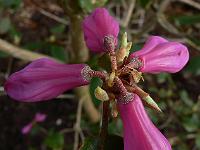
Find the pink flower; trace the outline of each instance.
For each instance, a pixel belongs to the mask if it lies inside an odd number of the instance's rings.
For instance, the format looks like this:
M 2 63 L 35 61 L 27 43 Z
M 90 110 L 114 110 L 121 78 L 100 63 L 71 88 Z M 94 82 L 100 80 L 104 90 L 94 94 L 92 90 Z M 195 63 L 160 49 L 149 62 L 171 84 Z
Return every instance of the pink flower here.
M 21 131 L 23 135 L 24 134 L 28 134 L 32 129 L 35 124 L 36 123 L 45 121 L 46 117 L 47 117 L 46 114 L 38 113 L 36 113 L 34 119 L 29 123 L 23 127 Z
M 46 114 L 38 113 L 36 113 L 34 120 L 37 122 L 43 122 L 46 118 L 47 117 Z
M 142 49 L 131 54 L 130 57 L 131 59 L 137 57 L 143 62 L 143 66 L 140 69 L 141 72 L 156 73 L 164 72 L 175 73 L 179 71 L 185 66 L 189 59 L 189 54 L 188 50 L 184 45 L 177 42 L 170 42 L 163 38 L 158 36 L 151 36 L 147 41 Z
M 171 147 L 168 141 L 163 135 L 154 125 L 149 118 L 147 114 L 139 97 L 135 94 L 134 99 L 127 104 L 118 103 L 118 106 L 123 123 L 124 133 L 124 150 L 171 150 Z
M 69 65 L 65 64 L 61 64 L 57 62 L 47 58 L 43 58 L 33 62 L 23 69 L 11 75 L 6 82 L 4 88 L 8 95 L 14 99 L 21 101 L 28 102 L 33 102 L 37 101 L 48 100 L 56 97 L 65 91 L 73 88 L 79 86 L 85 85 L 89 83 L 87 76 L 88 71 L 90 70 L 89 66 L 88 66 L 84 64 L 73 64 Z
M 110 16 L 108 11 L 104 8 L 96 8 L 92 13 L 92 14 L 85 18 L 83 22 L 83 26 L 84 36 L 86 43 L 87 47 L 94 52 L 102 52 L 106 50 L 104 50 L 103 41 L 105 36 L 111 36 L 114 38 L 115 42 L 115 47 L 117 44 L 117 38 L 119 31 L 119 23 L 111 16 Z
M 31 130 L 33 126 L 33 123 L 31 121 L 30 123 L 24 126 L 21 131 L 23 135 L 24 134 L 28 134 Z

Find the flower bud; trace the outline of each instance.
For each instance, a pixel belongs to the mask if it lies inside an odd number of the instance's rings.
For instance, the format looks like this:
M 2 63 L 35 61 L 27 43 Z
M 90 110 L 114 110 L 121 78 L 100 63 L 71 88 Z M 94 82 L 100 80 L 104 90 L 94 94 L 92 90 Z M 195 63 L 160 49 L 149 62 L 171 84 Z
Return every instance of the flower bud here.
M 89 83 L 90 75 L 89 77 L 89 72 L 91 71 L 90 67 L 84 64 L 70 64 L 72 65 L 65 64 L 61 64 L 53 60 L 47 58 L 43 58 L 34 61 L 23 69 L 11 75 L 6 82 L 4 86 L 4 88 L 7 94 L 12 98 L 20 101 L 27 102 L 34 102 L 38 101 L 47 100 L 54 98 L 66 91 L 75 87 L 85 85 Z
M 82 27 L 83 27 L 84 37 L 86 44 L 89 49 L 94 52 L 105 52 L 106 50 L 104 47 L 104 38 L 107 36 L 112 36 L 114 41 L 114 46 L 117 46 L 117 38 L 119 31 L 119 24 L 109 13 L 105 8 L 96 8 L 92 13 L 92 14 L 88 16 L 84 19 Z
M 176 42 L 169 42 L 166 40 L 160 37 L 156 36 L 151 36 L 147 41 L 142 49 L 138 51 L 131 54 L 130 57 L 131 59 L 138 58 L 142 61 L 143 65 L 140 68 L 140 72 L 157 73 L 164 72 L 175 73 L 179 71 L 185 66 L 189 59 L 189 54 L 188 50 L 183 44 Z
M 162 112 L 162 111 L 154 100 L 148 95 L 149 96 L 147 96 L 141 99 L 145 101 L 147 105 L 148 105 L 152 108 L 160 112 Z
M 127 39 L 127 33 L 125 32 L 122 37 L 121 46 L 119 50 L 118 49 L 117 54 L 116 58 L 117 56 L 117 60 L 120 64 L 120 62 L 123 62 L 124 58 L 129 55 L 129 52 L 132 46 L 132 42 L 128 42 Z
M 109 96 L 108 96 L 107 92 L 100 87 L 99 86 L 95 89 L 94 93 L 95 97 L 100 100 L 103 101 L 108 101 L 109 100 Z

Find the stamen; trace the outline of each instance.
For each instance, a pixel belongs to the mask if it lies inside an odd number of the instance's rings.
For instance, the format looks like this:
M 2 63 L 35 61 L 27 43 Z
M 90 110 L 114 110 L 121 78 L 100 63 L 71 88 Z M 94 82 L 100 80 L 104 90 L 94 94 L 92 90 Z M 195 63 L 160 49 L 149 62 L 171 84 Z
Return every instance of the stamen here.
M 115 51 L 115 42 L 116 44 L 115 38 L 111 35 L 107 35 L 109 36 L 105 36 L 103 40 L 105 50 L 107 51 L 110 56 L 111 64 L 112 71 L 113 73 L 116 69 L 117 71 L 117 63 Z
M 117 102 L 123 104 L 127 104 L 132 101 L 134 100 L 134 94 L 132 93 L 127 92 L 126 95 L 120 95 L 117 100 Z
M 129 63 L 130 64 L 125 65 L 128 67 L 134 68 L 137 69 L 141 68 L 143 65 L 143 64 L 142 60 L 138 57 L 135 57 L 131 59 Z
M 115 46 L 115 39 L 112 35 L 108 35 L 104 37 L 103 41 L 104 47 L 107 52 L 111 53 L 112 56 L 113 53 L 111 52 L 114 52 Z
M 87 64 L 81 71 L 81 75 L 83 79 L 87 82 L 89 82 L 90 81 L 92 77 L 91 78 L 90 72 L 93 71 Z

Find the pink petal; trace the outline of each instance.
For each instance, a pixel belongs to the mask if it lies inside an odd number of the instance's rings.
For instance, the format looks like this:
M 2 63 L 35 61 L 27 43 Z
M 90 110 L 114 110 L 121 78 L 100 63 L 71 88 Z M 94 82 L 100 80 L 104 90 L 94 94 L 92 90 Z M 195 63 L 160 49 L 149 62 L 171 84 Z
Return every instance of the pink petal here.
M 150 36 L 149 38 L 148 36 L 147 42 L 146 40 L 145 44 L 141 50 L 134 52 L 134 56 L 138 56 L 143 55 L 147 53 L 157 46 L 158 45 L 162 43 L 168 42 L 169 41 L 159 36 Z
M 124 132 L 124 150 L 171 150 L 171 147 L 168 141 L 163 135 L 154 125 L 149 118 L 140 99 L 137 95 L 134 95 L 134 100 L 130 102 L 127 104 L 123 104 L 119 103 L 118 105 L 123 124 Z
M 119 23 L 111 16 L 110 16 L 108 11 L 104 8 L 96 8 L 92 13 L 92 14 L 86 17 L 83 22 L 83 26 L 84 36 L 86 43 L 87 47 L 94 52 L 103 52 L 104 50 L 103 45 L 103 41 L 104 37 L 108 35 L 112 35 L 115 39 L 116 43 L 117 46 L 117 38 L 119 31 Z
M 24 134 L 28 134 L 31 130 L 33 125 L 32 122 L 23 127 L 21 131 L 23 135 Z
M 129 57 L 131 58 L 138 57 L 143 61 L 143 65 L 140 69 L 141 72 L 156 73 L 164 72 L 175 73 L 179 71 L 185 66 L 189 59 L 189 53 L 187 47 L 180 43 L 176 42 L 167 42 L 163 40 L 159 44 L 154 44 L 156 43 L 154 39 L 154 42 L 152 42 L 152 47 L 150 42 L 147 42 L 149 46 L 146 46 L 146 43 L 143 49 L 129 55 L 131 56 Z M 157 42 L 158 43 L 158 39 Z
M 65 64 L 61 64 L 57 62 L 47 58 L 43 58 L 33 62 L 29 65 L 20 71 L 17 72 L 11 75 L 6 82 L 4 88 L 8 95 L 14 99 L 21 101 L 28 102 L 33 102 L 37 101 L 48 100 L 56 97 L 65 91 L 73 88 L 79 86 L 85 85 L 89 83 L 87 79 L 83 76 L 83 72 L 85 69 L 85 67 L 87 71 L 88 66 L 84 64 L 73 64 L 69 65 Z
M 46 114 L 38 113 L 36 113 L 34 120 L 34 121 L 39 122 L 43 122 L 46 118 L 47 117 Z

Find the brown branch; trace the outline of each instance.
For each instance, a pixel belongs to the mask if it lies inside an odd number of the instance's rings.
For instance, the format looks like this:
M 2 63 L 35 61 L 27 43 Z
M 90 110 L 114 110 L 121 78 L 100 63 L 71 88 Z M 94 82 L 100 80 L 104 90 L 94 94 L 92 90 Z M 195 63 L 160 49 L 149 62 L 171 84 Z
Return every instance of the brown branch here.
M 72 47 L 71 54 L 71 63 L 82 63 L 87 61 L 89 57 L 89 52 L 86 46 L 84 41 L 83 34 L 81 26 L 83 17 L 80 17 L 84 14 L 83 13 L 80 8 L 77 0 L 73 1 L 60 0 L 56 0 L 63 9 L 69 18 L 70 20 L 70 27 L 71 49 Z M 83 107 L 89 118 L 91 122 L 95 123 L 99 121 L 100 119 L 100 114 L 93 104 L 91 96 L 89 92 L 89 86 L 83 86 L 85 87 L 80 87 L 75 89 L 75 91 L 76 95 L 79 100 L 84 96 L 85 99 L 83 103 Z
M 132 14 L 133 11 L 135 6 L 136 0 L 130 0 L 128 9 L 127 13 L 126 13 L 124 18 L 123 18 L 121 22 L 120 20 L 120 25 L 125 28 L 127 27 L 130 21 Z
M 57 61 L 58 61 L 60 60 L 56 60 L 56 59 L 46 55 L 42 54 L 41 54 L 34 52 L 24 49 L 18 47 L 2 39 L 0 39 L 0 51 L 4 52 L 16 58 L 26 61 L 33 61 L 40 58 L 44 58 L 44 57 L 53 59 Z
M 73 149 L 76 150 L 78 149 L 79 139 L 79 135 L 82 131 L 81 127 L 80 126 L 81 122 L 81 118 L 82 106 L 85 99 L 84 98 L 83 96 L 81 100 L 79 100 L 77 111 L 76 118 L 76 122 L 74 126 L 75 133 L 74 136 L 74 145 Z
M 100 150 L 104 150 L 104 147 L 108 133 L 108 128 L 109 118 L 110 110 L 109 112 L 109 107 L 110 101 L 106 101 L 104 102 L 103 103 L 103 108 L 102 121 L 101 121 L 102 123 L 100 131 L 100 136 L 99 134 L 101 141 L 99 147 Z
M 96 108 L 95 107 L 92 101 L 91 96 L 89 92 L 89 86 L 82 86 L 84 87 L 79 87 L 75 89 L 75 91 L 77 98 L 82 98 L 84 95 L 84 98 L 83 107 L 89 118 L 91 122 L 95 123 L 99 121 L 100 119 L 100 114 Z

